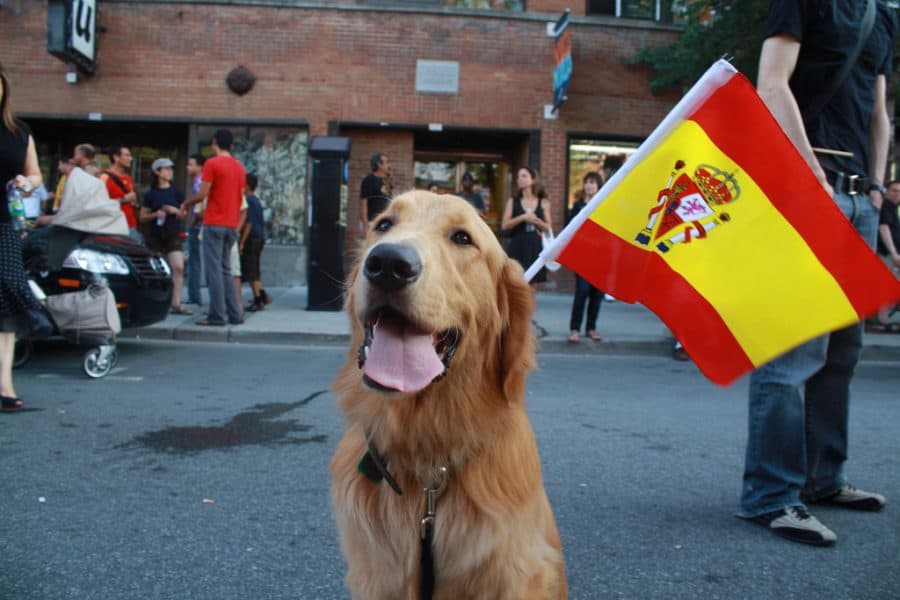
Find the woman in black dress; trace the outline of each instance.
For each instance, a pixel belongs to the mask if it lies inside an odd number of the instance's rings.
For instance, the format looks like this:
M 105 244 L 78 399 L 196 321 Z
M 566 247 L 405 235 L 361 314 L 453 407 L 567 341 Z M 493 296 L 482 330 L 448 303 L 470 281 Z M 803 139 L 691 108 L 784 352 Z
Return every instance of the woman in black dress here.
M 26 308 L 39 308 L 38 302 L 30 291 L 23 266 L 21 238 L 13 227 L 8 205 L 7 188 L 10 183 L 27 194 L 42 183 L 34 142 L 27 126 L 13 116 L 9 101 L 10 85 L 5 71 L 0 64 L 0 182 L 2 186 L 0 206 L 0 394 L 3 410 L 16 410 L 23 406 L 22 400 L 17 397 L 13 386 L 12 375 L 16 330 L 28 328 L 23 318 Z
M 552 229 L 549 201 L 545 203 L 546 195 L 540 183 L 538 173 L 529 167 L 523 167 L 518 170 L 516 178 L 516 194 L 506 202 L 501 226 L 502 230 L 509 233 L 511 239 L 508 248 L 508 255 L 520 263 L 525 270 L 536 260 L 542 249 L 541 233 Z M 541 269 L 531 281 L 532 284 L 546 281 L 546 269 Z

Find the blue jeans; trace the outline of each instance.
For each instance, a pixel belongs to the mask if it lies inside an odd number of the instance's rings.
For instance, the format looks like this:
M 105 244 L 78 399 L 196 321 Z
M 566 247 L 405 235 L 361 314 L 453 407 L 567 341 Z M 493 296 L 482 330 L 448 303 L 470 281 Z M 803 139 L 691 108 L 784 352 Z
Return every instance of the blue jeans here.
M 604 293 L 593 286 L 587 280 L 576 274 L 576 285 L 570 321 L 570 331 L 580 331 L 584 311 L 585 301 L 588 300 L 587 311 L 586 331 L 596 331 L 596 326 L 597 318 L 604 295 Z
M 741 516 L 751 517 L 829 496 L 844 486 L 843 465 L 847 458 L 849 386 L 862 349 L 863 323 L 856 324 L 814 339 L 788 352 L 756 370 L 750 377 L 748 433 L 741 501 Z M 864 194 L 853 196 L 835 193 L 835 201 L 863 239 L 874 248 L 879 214 Z
M 209 303 L 208 320 L 212 323 L 224 323 L 226 319 L 226 311 L 228 320 L 236 321 L 240 319 L 242 314 L 231 272 L 231 251 L 238 238 L 236 229 L 220 226 L 210 226 L 204 225 L 202 245 L 203 249 L 203 261 L 206 267 L 205 272 L 209 296 Z
M 192 228 L 188 233 L 188 243 L 187 254 L 189 258 L 187 265 L 187 283 L 188 303 L 202 305 L 201 285 L 203 260 L 201 256 L 199 234 L 199 228 Z

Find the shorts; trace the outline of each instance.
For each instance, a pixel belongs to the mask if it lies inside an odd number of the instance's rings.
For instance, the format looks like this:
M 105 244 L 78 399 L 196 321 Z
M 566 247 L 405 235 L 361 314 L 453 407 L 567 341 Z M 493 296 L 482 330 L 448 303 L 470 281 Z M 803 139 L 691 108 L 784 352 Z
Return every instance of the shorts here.
M 261 281 L 260 256 L 266 241 L 262 239 L 250 236 L 246 239 L 241 259 L 242 281 L 246 282 Z
M 232 246 L 230 258 L 231 274 L 234 277 L 241 277 L 242 273 L 241 268 L 241 261 L 239 251 L 239 243 L 240 242 L 236 241 Z
M 147 247 L 155 251 L 163 254 L 167 254 L 172 252 L 183 251 L 184 243 L 183 231 L 179 230 L 173 230 L 155 226 L 146 227 L 144 236 Z

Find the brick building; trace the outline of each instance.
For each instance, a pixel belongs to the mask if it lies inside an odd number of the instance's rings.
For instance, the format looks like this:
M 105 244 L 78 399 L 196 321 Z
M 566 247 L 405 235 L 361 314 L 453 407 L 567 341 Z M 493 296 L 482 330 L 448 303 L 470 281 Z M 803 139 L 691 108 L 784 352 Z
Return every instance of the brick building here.
M 557 0 L 426 0 L 254 0 L 184 1 L 91 0 L 97 11 L 96 72 L 88 76 L 48 53 L 48 8 L 55 0 L 6 0 L 0 3 L 0 59 L 12 78 L 14 108 L 33 128 L 45 177 L 55 183 L 55 156 L 69 154 L 75 143 L 86 141 L 102 146 L 121 141 L 135 153 L 134 176 L 139 185 L 149 182 L 149 164 L 160 155 L 174 159 L 179 183 L 186 184 L 183 166 L 189 153 L 206 150 L 213 130 L 227 125 L 237 136 L 236 155 L 261 176 L 259 193 L 267 207 L 271 238 L 263 277 L 269 285 L 302 282 L 305 277 L 308 145 L 311 136 L 332 135 L 351 137 L 346 213 L 348 238 L 358 232 L 359 186 L 374 152 L 386 153 L 393 163 L 395 192 L 434 183 L 446 191 L 457 189 L 463 171 L 474 171 L 489 203 L 488 220 L 497 228 L 516 168 L 525 164 L 538 168 L 552 203 L 554 222 L 560 225 L 583 172 L 601 166 L 611 172 L 666 114 L 677 98 L 649 93 L 646 70 L 623 63 L 642 46 L 666 43 L 679 33 L 671 21 L 671 0 L 588 0 L 576 6 Z M 554 41 L 547 28 L 569 7 L 573 73 L 566 101 L 556 114 L 546 114 L 553 97 Z M 230 90 L 225 78 L 240 65 L 254 77 L 252 88 L 242 95 Z M 86 0 L 65 0 L 70 7 Z

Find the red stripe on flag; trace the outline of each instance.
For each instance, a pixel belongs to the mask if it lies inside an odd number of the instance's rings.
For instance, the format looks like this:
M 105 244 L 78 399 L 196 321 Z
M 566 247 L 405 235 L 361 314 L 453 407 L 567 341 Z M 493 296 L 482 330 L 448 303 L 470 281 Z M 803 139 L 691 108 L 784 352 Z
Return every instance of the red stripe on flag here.
M 588 218 L 577 231 L 568 245 L 564 248 L 557 261 L 575 271 L 596 287 L 613 295 L 618 299 L 631 303 L 639 301 L 645 293 L 643 287 L 643 273 L 647 265 L 648 252 L 627 243 Z
M 712 141 L 756 182 L 775 207 L 801 236 L 824 267 L 831 273 L 860 317 L 876 312 L 882 299 L 898 296 L 898 284 L 885 276 L 885 270 L 834 201 L 829 198 L 805 162 L 745 77 L 737 74 L 723 86 L 689 118 L 701 126 Z
M 714 307 L 656 253 L 641 249 L 621 239 L 589 219 L 579 229 L 557 259 L 560 263 L 577 272 L 596 287 L 626 302 L 640 302 L 663 320 L 685 347 L 703 373 L 715 383 L 726 385 L 755 367 Z

